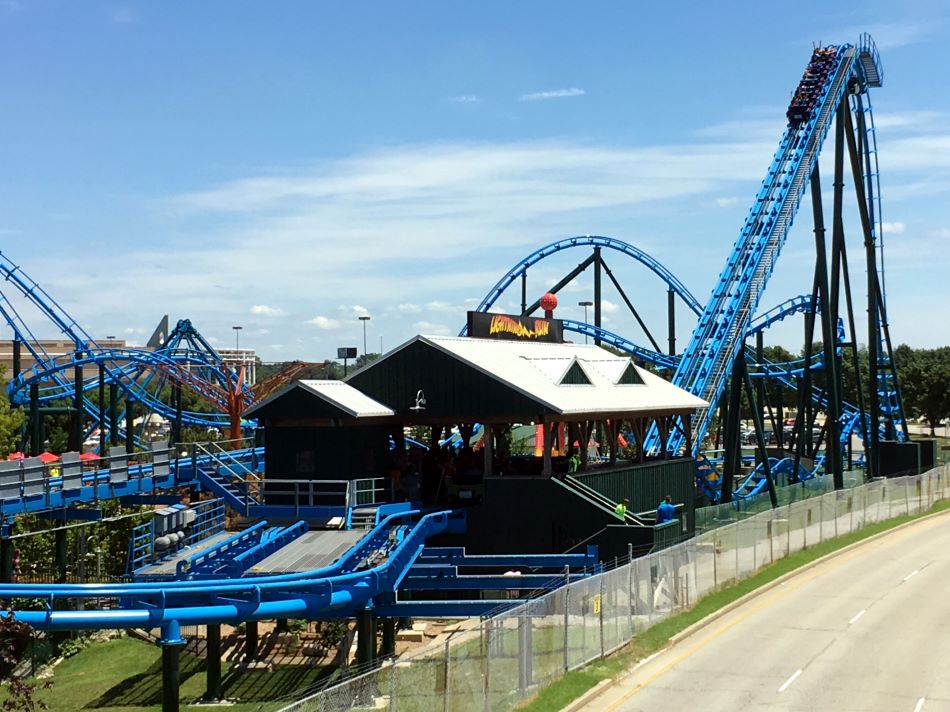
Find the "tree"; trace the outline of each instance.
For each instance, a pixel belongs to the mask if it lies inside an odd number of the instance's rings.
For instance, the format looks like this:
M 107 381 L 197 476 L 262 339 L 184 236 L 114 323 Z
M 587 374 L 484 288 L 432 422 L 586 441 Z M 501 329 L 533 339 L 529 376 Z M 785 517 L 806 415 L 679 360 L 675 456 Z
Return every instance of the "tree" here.
M 935 437 L 935 428 L 943 418 L 950 415 L 950 391 L 947 386 L 950 382 L 950 347 L 942 347 L 935 349 L 912 349 L 903 344 L 894 350 L 901 384 L 905 410 L 917 417 L 923 417 L 929 424 L 931 437 Z
M 17 443 L 24 417 L 22 410 L 13 408 L 8 398 L 6 388 L 7 382 L 4 376 L 4 368 L 0 365 L 0 458 L 4 458 L 17 449 Z
M 7 608 L 6 615 L 0 618 L 0 675 L 6 682 L 6 695 L 0 706 L 4 710 L 12 712 L 31 712 L 48 709 L 48 705 L 43 701 L 36 698 L 37 690 L 51 687 L 52 681 L 41 683 L 15 675 L 15 670 L 32 638 L 33 630 L 30 625 L 16 618 L 12 609 Z

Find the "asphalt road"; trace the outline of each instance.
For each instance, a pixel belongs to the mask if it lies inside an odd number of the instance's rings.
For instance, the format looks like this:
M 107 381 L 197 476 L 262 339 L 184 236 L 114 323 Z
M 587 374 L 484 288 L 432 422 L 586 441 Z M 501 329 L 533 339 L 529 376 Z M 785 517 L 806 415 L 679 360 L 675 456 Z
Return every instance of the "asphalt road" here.
M 838 712 L 950 712 L 950 513 L 920 521 L 801 572 L 783 584 L 765 592 L 638 667 L 619 685 L 613 686 L 584 708 L 585 712 L 739 712 L 820 710 Z

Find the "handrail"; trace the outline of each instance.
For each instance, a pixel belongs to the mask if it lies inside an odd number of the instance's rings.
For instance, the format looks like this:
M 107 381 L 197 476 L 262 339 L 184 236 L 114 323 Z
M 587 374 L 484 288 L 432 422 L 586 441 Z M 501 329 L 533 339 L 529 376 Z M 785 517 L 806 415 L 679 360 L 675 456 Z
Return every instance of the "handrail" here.
M 266 520 L 262 520 L 247 529 L 228 538 L 203 551 L 191 555 L 177 562 L 176 569 L 176 576 L 182 578 L 194 568 L 225 555 L 228 551 L 253 539 L 260 540 L 263 531 L 267 526 Z
M 589 498 L 594 500 L 612 512 L 616 516 L 616 507 L 617 503 L 612 501 L 607 497 L 582 481 L 575 475 L 565 475 L 563 481 L 567 482 L 579 489 Z M 640 526 L 650 526 L 650 524 L 644 521 L 636 515 L 630 512 L 627 512 L 623 521 L 629 520 L 633 523 Z M 595 473 L 575 473 L 580 475 L 589 474 L 597 474 Z

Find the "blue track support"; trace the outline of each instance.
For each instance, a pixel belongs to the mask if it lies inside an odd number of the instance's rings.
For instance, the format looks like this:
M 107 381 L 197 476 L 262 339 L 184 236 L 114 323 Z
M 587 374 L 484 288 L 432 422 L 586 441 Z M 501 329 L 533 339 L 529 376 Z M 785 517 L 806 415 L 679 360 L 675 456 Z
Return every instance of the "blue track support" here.
M 440 565 L 520 568 L 518 567 L 562 569 L 565 565 L 577 570 L 595 567 L 598 561 L 597 546 L 588 546 L 586 553 L 570 554 L 532 554 L 492 555 L 466 554 L 464 548 L 454 547 L 445 548 L 437 547 L 426 547 L 419 557 L 419 565 L 435 564 Z
M 40 598 L 49 604 L 44 610 L 16 610 L 17 618 L 41 630 L 74 630 L 137 627 L 153 628 L 175 623 L 179 625 L 225 623 L 236 624 L 243 621 L 282 618 L 312 618 L 351 615 L 355 610 L 368 606 L 376 596 L 394 596 L 398 583 L 419 556 L 427 539 L 451 528 L 452 513 L 440 512 L 420 516 L 419 511 L 387 518 L 331 567 L 307 572 L 243 579 L 108 585 L 46 585 L 16 584 L 0 585 L 0 598 Z M 57 610 L 53 604 L 57 601 L 103 597 L 120 599 L 122 607 L 116 610 Z M 420 517 L 400 541 L 391 547 L 391 528 L 412 517 Z M 374 552 L 387 549 L 384 562 L 374 566 Z
M 673 355 L 665 354 L 642 347 L 625 338 L 600 327 L 569 319 L 563 319 L 562 323 L 565 330 L 592 337 L 617 348 L 630 354 L 635 358 L 655 365 L 661 368 L 670 369 L 675 369 L 680 357 Z
M 226 564 L 225 570 L 229 578 L 237 578 L 242 576 L 258 563 L 307 532 L 309 528 L 305 521 L 299 521 L 292 525 L 274 530 L 272 535 L 262 537 L 258 544 L 237 555 Z
M 522 260 L 505 275 L 498 282 L 479 304 L 475 311 L 487 312 L 509 286 L 532 266 L 547 257 L 567 249 L 578 248 L 605 248 L 620 252 L 640 262 L 666 283 L 668 288 L 680 297 L 696 315 L 701 314 L 701 305 L 686 287 L 668 270 L 658 261 L 638 248 L 616 238 L 601 236 L 579 236 L 556 241 L 533 252 Z M 467 325 L 458 334 L 463 337 L 467 332 Z
M 176 563 L 176 579 L 181 580 L 196 578 L 200 576 L 213 576 L 226 569 L 234 557 L 259 545 L 264 531 L 268 527 L 265 519 L 240 532 L 235 534 L 202 551 L 192 554 Z

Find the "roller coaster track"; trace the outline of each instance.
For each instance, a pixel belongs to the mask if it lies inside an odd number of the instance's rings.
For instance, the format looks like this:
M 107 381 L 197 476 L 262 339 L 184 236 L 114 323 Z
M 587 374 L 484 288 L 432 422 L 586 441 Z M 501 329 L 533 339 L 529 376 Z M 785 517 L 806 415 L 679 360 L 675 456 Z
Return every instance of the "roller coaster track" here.
M 76 367 L 102 367 L 106 383 L 117 385 L 125 396 L 132 398 L 147 411 L 173 420 L 176 410 L 158 398 L 157 394 L 169 377 L 185 383 L 205 397 L 211 393 L 201 394 L 201 381 L 224 386 L 236 380 L 215 350 L 188 320 L 179 321 L 157 350 L 103 348 L 89 335 L 42 286 L 6 255 L 0 253 L 0 275 L 14 290 L 54 326 L 72 344 L 73 352 L 65 356 L 53 357 L 7 295 L 0 289 L 0 315 L 12 329 L 14 337 L 33 356 L 33 369 L 21 373 L 8 384 L 8 394 L 12 403 L 23 406 L 30 402 L 30 385 L 38 385 L 39 404 L 74 397 L 77 385 L 67 372 Z M 222 427 L 228 424 L 228 414 L 215 412 L 209 413 L 185 410 L 181 412 L 182 424 L 205 427 Z M 98 405 L 86 399 L 83 406 L 93 424 L 86 428 L 86 435 L 100 422 L 102 414 Z M 85 378 L 81 385 L 83 392 L 94 391 L 98 386 L 98 378 Z M 250 399 L 250 388 L 243 388 L 245 396 Z M 126 416 L 121 412 L 120 421 Z
M 210 581 L 204 580 L 122 584 L 0 584 L 0 594 L 5 600 L 31 598 L 43 599 L 45 607 L 38 610 L 17 610 L 16 617 L 37 629 L 50 631 L 116 628 L 161 628 L 164 640 L 177 640 L 181 624 L 238 623 L 242 621 L 281 618 L 327 618 L 338 614 L 347 615 L 380 595 L 393 594 L 405 574 L 420 555 L 427 539 L 450 529 L 450 512 L 424 514 L 413 511 L 388 516 L 330 567 L 297 573 Z M 113 599 L 121 602 L 122 608 L 111 610 L 55 610 L 58 601 L 78 601 L 83 599 Z M 394 538 L 394 530 L 401 525 L 402 534 Z
M 476 311 L 488 311 L 517 278 L 525 275 L 528 269 L 545 258 L 562 251 L 573 248 L 586 247 L 610 249 L 629 256 L 644 265 L 666 283 L 669 289 L 682 299 L 693 312 L 700 315 L 702 307 L 689 290 L 667 269 L 658 261 L 640 249 L 618 239 L 610 237 L 588 235 L 561 239 L 536 250 L 523 259 L 501 278 L 476 308 Z M 458 335 L 463 336 L 467 333 L 467 327 L 463 327 Z
M 713 404 L 718 402 L 725 388 L 731 366 L 743 347 L 745 334 L 783 246 L 836 111 L 848 88 L 849 81 L 862 65 L 855 62 L 858 52 L 853 46 L 843 45 L 837 50 L 834 66 L 819 94 L 811 118 L 799 124 L 789 124 L 744 225 L 672 379 L 673 383 Z M 712 407 L 698 410 L 691 420 L 697 448 L 708 430 L 714 413 Z M 646 444 L 655 451 L 663 447 L 671 453 L 682 449 L 685 437 L 678 432 L 671 435 L 667 443 L 660 443 L 658 432 L 652 430 Z

